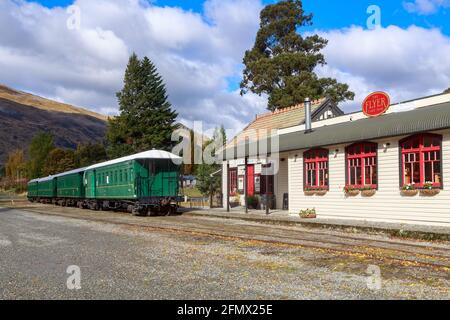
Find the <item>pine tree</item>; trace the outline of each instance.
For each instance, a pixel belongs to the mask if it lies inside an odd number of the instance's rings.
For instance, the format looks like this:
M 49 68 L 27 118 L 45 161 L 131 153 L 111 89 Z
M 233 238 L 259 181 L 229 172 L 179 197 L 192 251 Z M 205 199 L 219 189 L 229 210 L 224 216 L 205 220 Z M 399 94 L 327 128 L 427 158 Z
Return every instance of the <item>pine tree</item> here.
M 107 135 L 109 157 L 115 157 L 122 156 L 155 148 L 156 149 L 170 150 L 173 144 L 171 140 L 172 132 L 176 129 L 175 122 L 177 115 L 172 109 L 168 99 L 164 83 L 155 66 L 146 56 L 140 61 L 134 53 L 130 58 L 125 74 L 124 81 L 124 88 L 117 94 L 120 110 L 120 115 L 109 121 Z
M 335 79 L 327 78 L 319 78 L 314 71 L 317 66 L 322 66 L 326 64 L 324 56 L 320 52 L 327 44 L 327 40 L 315 35 L 304 37 L 297 32 L 299 28 L 312 25 L 312 14 L 305 15 L 301 0 L 285 0 L 265 7 L 260 14 L 260 26 L 254 46 L 251 50 L 246 51 L 243 62 L 245 67 L 241 84 L 241 95 L 250 91 L 259 95 L 267 94 L 269 98 L 268 109 L 273 110 L 288 107 L 303 102 L 306 97 L 313 99 L 321 98 L 326 96 L 338 102 L 354 98 L 354 93 L 349 91 L 348 85 L 339 83 Z

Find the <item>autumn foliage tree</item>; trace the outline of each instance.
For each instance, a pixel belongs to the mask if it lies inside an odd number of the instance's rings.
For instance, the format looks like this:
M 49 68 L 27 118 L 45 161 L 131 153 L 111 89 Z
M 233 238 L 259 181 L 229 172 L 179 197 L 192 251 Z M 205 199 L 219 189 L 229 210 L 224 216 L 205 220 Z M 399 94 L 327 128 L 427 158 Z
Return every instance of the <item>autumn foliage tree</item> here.
M 312 14 L 305 14 L 301 0 L 285 0 L 275 4 L 267 5 L 260 13 L 260 26 L 253 48 L 245 52 L 243 62 L 245 67 L 241 84 L 241 95 L 250 91 L 259 95 L 265 94 L 269 96 L 268 106 L 269 110 L 288 107 L 303 102 L 306 97 L 313 99 L 328 97 L 337 102 L 354 99 L 354 93 L 350 91 L 347 84 L 340 83 L 331 78 L 319 78 L 315 71 L 316 67 L 325 65 L 326 61 L 321 51 L 327 44 L 327 40 L 317 35 L 304 36 L 298 32 L 300 28 L 312 25 Z
M 42 170 L 43 176 L 47 176 L 72 170 L 76 168 L 75 157 L 75 151 L 68 149 L 54 148 L 48 155 L 46 159 Z

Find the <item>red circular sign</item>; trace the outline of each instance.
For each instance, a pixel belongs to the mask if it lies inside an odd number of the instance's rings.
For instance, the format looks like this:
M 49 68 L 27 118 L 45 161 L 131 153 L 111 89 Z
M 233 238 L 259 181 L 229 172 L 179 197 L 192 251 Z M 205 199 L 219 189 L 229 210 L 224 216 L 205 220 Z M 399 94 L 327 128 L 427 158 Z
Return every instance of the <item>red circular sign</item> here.
M 390 103 L 390 98 L 388 94 L 384 92 L 374 92 L 367 97 L 364 101 L 362 107 L 363 112 L 366 116 L 370 117 L 374 117 L 379 116 L 385 113 L 389 109 Z

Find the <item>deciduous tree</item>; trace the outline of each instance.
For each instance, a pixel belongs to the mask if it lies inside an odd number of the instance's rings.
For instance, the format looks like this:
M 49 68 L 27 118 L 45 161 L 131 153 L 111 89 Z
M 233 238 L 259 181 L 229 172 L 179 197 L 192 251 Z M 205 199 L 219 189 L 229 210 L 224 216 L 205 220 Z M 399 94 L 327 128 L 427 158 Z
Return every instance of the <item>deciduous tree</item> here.
M 57 148 L 51 151 L 45 161 L 42 172 L 44 176 L 52 175 L 72 170 L 76 168 L 75 159 L 75 154 L 74 150 Z
M 47 157 L 51 151 L 55 148 L 54 143 L 53 136 L 49 133 L 43 132 L 36 135 L 32 140 L 29 147 L 29 161 L 27 165 L 28 171 L 28 179 L 40 178 L 43 174 L 43 168 Z

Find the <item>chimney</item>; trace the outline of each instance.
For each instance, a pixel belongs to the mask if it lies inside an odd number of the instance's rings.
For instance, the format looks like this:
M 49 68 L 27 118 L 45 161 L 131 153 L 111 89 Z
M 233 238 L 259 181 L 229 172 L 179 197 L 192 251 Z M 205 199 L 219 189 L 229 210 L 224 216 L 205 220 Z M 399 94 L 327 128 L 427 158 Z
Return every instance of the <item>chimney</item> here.
M 305 114 L 305 133 L 309 133 L 312 132 L 311 115 L 311 102 L 309 98 L 305 98 L 304 102 Z

